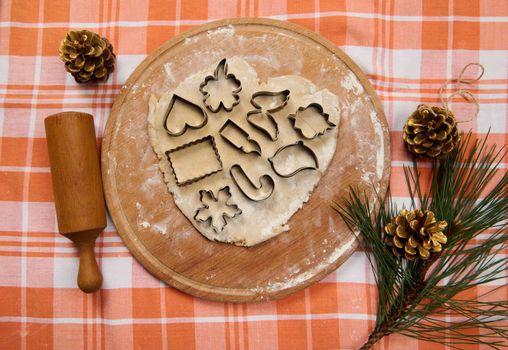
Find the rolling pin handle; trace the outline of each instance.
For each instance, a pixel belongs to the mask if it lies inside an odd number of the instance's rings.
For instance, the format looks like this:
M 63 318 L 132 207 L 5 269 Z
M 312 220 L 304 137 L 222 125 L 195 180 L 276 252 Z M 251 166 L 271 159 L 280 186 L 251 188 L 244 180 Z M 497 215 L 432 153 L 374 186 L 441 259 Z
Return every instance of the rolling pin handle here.
M 101 287 L 103 279 L 94 254 L 95 236 L 92 240 L 86 241 L 79 241 L 75 242 L 79 250 L 80 260 L 77 281 L 79 288 L 86 293 L 92 293 L 96 291 Z

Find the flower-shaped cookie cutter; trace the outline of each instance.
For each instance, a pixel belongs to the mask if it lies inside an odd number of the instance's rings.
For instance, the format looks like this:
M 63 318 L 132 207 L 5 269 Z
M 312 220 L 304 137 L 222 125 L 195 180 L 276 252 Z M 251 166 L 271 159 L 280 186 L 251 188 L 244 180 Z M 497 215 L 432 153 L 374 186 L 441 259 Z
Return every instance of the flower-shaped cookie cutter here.
M 240 100 L 239 92 L 242 90 L 241 82 L 236 78 L 234 74 L 228 72 L 228 67 L 226 57 L 220 61 L 215 70 L 213 75 L 207 76 L 201 84 L 199 89 L 203 96 L 203 102 L 207 109 L 216 114 L 221 108 L 227 112 L 231 112 L 235 106 L 239 104 Z M 234 87 L 231 92 L 233 99 L 231 105 L 226 106 L 223 100 L 219 100 L 219 101 L 215 107 L 208 101 L 211 97 L 209 90 L 209 84 L 213 84 L 215 82 L 220 83 L 225 81 L 229 81 Z

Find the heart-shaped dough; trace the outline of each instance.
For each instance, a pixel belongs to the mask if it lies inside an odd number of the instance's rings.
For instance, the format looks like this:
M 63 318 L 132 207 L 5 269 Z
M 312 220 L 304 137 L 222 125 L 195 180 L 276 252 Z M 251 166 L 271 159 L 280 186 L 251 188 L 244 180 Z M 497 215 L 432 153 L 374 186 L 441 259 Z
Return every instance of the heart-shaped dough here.
M 321 90 L 308 80 L 298 76 L 283 76 L 270 78 L 264 83 L 260 83 L 256 71 L 244 60 L 238 57 L 231 57 L 188 77 L 175 89 L 166 93 L 159 98 L 151 96 L 149 103 L 148 129 L 151 144 L 160 161 L 160 169 L 177 206 L 199 231 L 209 239 L 244 246 L 252 246 L 288 230 L 287 223 L 291 217 L 309 198 L 328 166 L 335 153 L 340 114 L 338 97 L 325 89 Z M 175 95 L 205 111 L 208 117 L 204 125 L 185 128 L 183 132 L 167 133 L 164 122 L 168 109 Z M 219 98 L 210 95 L 215 89 L 203 88 L 208 80 L 219 86 L 221 78 L 242 83 L 240 88 L 235 82 L 233 91 L 220 91 L 225 96 L 239 96 L 238 104 L 224 104 L 232 108 L 220 108 L 221 104 L 216 102 L 213 109 L 206 104 Z M 310 105 L 316 115 L 307 116 L 303 112 Z M 223 67 L 227 67 L 227 74 L 217 74 Z M 174 118 L 185 121 L 186 116 L 182 114 Z

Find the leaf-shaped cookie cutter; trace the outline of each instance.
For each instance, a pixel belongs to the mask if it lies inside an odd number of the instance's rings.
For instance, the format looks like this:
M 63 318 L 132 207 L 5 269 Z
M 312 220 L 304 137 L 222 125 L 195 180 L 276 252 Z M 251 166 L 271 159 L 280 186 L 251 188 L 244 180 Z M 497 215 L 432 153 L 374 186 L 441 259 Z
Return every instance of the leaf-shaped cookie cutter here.
M 237 149 L 247 154 L 251 153 L 255 153 L 261 156 L 261 148 L 258 142 L 250 137 L 250 134 L 243 129 L 231 119 L 228 119 L 224 124 L 219 131 L 219 133 L 224 140 Z M 238 144 L 229 136 L 225 134 L 226 130 L 230 130 L 240 135 L 244 139 L 252 146 L 253 150 L 247 151 L 244 145 Z
M 326 131 L 334 128 L 337 125 L 329 120 L 329 114 L 325 113 L 323 108 L 320 104 L 316 103 L 311 103 L 306 107 L 300 106 L 294 114 L 290 114 L 288 117 L 292 122 L 294 129 L 298 131 L 301 136 L 306 139 L 313 139 L 320 135 L 323 135 Z M 321 115 L 328 126 L 322 130 L 315 130 L 310 124 L 306 124 L 311 130 L 315 132 L 313 136 L 311 137 L 306 136 L 304 131 L 299 127 L 297 125 L 298 114 L 310 108 L 315 108 L 320 115 Z
M 242 210 L 235 204 L 228 203 L 230 198 L 231 198 L 231 194 L 229 186 L 224 186 L 218 190 L 216 198 L 215 194 L 210 190 L 199 190 L 200 197 L 200 201 L 203 205 L 202 207 L 198 208 L 193 218 L 198 222 L 207 223 L 213 228 L 216 233 L 222 232 L 227 225 L 228 222 L 227 219 L 231 219 L 242 214 Z M 231 208 L 235 211 L 233 215 L 230 215 L 224 211 L 222 215 L 223 225 L 219 229 L 213 224 L 212 215 L 210 215 L 204 219 L 198 217 L 202 210 L 208 210 L 209 206 L 205 203 L 203 201 L 204 196 L 208 196 L 212 200 L 215 202 L 218 202 L 220 194 L 223 190 L 228 195 L 228 199 L 224 203 L 225 206 Z
M 265 110 L 268 112 L 274 112 L 278 111 L 286 106 L 289 100 L 290 92 L 288 89 L 280 91 L 275 92 L 271 91 L 259 91 L 254 93 L 251 98 L 250 102 L 256 109 L 261 110 Z M 264 97 L 262 96 L 277 97 L 281 97 L 282 102 L 275 106 L 271 108 L 264 108 L 255 100 L 259 97 Z
M 259 91 L 254 93 L 251 98 L 250 102 L 256 109 L 248 112 L 246 119 L 251 125 L 265 134 L 272 141 L 276 141 L 278 138 L 279 129 L 278 124 L 270 112 L 275 112 L 280 110 L 286 106 L 289 100 L 290 92 L 288 89 L 280 91 Z M 256 99 L 260 97 L 266 97 L 279 98 L 280 102 L 271 108 L 267 108 L 261 105 Z M 255 116 L 266 116 L 266 120 L 273 127 L 272 130 L 265 127 L 257 121 L 254 120 Z
M 248 111 L 246 119 L 252 126 L 260 131 L 268 137 L 272 141 L 276 141 L 278 138 L 279 131 L 277 123 L 273 117 L 269 112 L 263 112 L 262 110 L 256 109 L 258 110 Z M 258 122 L 254 121 L 254 115 L 264 115 L 268 118 L 265 119 L 273 126 L 274 134 L 268 129 L 264 127 Z
M 184 186 L 198 181 L 206 177 L 222 171 L 223 165 L 220 155 L 216 146 L 215 140 L 213 136 L 209 135 L 202 138 L 185 144 L 165 152 L 166 156 L 168 160 L 173 174 L 176 182 L 177 186 Z M 204 173 L 189 179 L 181 180 L 178 176 L 171 158 L 171 154 L 175 153 L 188 148 L 189 148 L 208 141 L 213 149 L 217 161 L 219 165 L 215 170 Z
M 266 174 L 259 177 L 259 185 L 255 184 L 251 179 L 245 172 L 243 168 L 238 164 L 234 164 L 230 170 L 230 174 L 232 179 L 235 184 L 245 197 L 253 201 L 261 201 L 266 199 L 270 197 L 274 191 L 275 183 L 273 179 L 270 175 Z M 250 188 L 245 188 L 240 185 L 240 176 L 245 179 Z M 262 190 L 268 188 L 268 192 L 263 195 Z
M 242 90 L 241 82 L 237 79 L 235 75 L 231 73 L 228 73 L 228 67 L 226 58 L 223 58 L 219 63 L 216 68 L 213 75 L 208 75 L 205 79 L 200 85 L 199 91 L 203 94 L 203 102 L 207 109 L 216 114 L 222 107 L 226 112 L 231 112 L 235 106 L 239 104 L 240 100 L 239 92 Z M 205 91 L 204 89 L 208 84 L 211 80 L 218 81 L 220 76 L 224 76 L 228 80 L 233 80 L 235 85 L 238 86 L 236 89 L 231 92 L 234 99 L 235 100 L 229 108 L 224 105 L 223 101 L 220 101 L 216 109 L 206 102 L 210 96 L 209 92 Z
M 281 177 L 287 178 L 291 177 L 304 170 L 315 170 L 319 168 L 318 158 L 315 152 L 311 148 L 306 145 L 301 140 L 291 144 L 289 144 L 281 147 L 276 151 L 272 157 L 268 158 L 272 168 L 277 175 Z M 282 152 L 287 149 L 293 147 L 301 147 L 304 152 L 311 156 L 316 166 L 306 166 L 298 168 L 292 172 L 288 174 L 283 174 L 278 171 L 274 163 L 274 159 Z
M 208 119 L 206 111 L 204 109 L 188 100 L 176 94 L 173 94 L 172 98 L 169 104 L 163 119 L 163 127 L 169 135 L 174 136 L 180 136 L 186 132 L 187 128 L 198 129 L 202 127 L 207 124 Z M 167 124 L 167 120 L 174 106 L 175 102 L 180 102 L 189 107 L 202 114 L 203 117 L 202 122 L 196 125 L 192 125 L 185 122 L 183 128 L 177 132 L 173 132 L 168 129 Z

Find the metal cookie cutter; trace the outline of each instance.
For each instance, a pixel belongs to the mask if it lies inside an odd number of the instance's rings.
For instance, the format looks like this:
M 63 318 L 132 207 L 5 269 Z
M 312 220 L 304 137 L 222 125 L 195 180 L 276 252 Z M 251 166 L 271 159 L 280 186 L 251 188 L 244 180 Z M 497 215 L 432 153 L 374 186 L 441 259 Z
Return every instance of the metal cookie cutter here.
M 279 110 L 286 106 L 289 100 L 290 91 L 286 89 L 286 90 L 276 92 L 266 91 L 259 91 L 253 94 L 250 101 L 253 106 L 257 109 L 264 110 L 268 112 L 274 112 Z
M 264 200 L 268 198 L 272 195 L 275 185 L 273 178 L 267 174 L 263 175 L 259 178 L 259 185 L 255 184 L 247 175 L 243 169 L 239 164 L 234 164 L 230 170 L 230 174 L 234 183 L 242 193 L 244 195 L 249 199 L 253 201 L 260 201 Z
M 315 170 L 319 168 L 318 160 L 317 156 L 313 150 L 309 147 L 304 144 L 303 141 L 297 141 L 296 143 L 283 146 L 277 150 L 273 156 L 268 159 L 275 173 L 279 176 L 287 178 L 291 177 L 304 170 L 310 169 Z M 291 155 L 292 152 L 297 152 L 303 154 L 307 154 L 310 158 L 311 163 L 306 164 L 304 163 L 300 164 L 296 164 L 296 162 L 287 162 L 287 158 L 292 158 Z M 280 169 L 275 163 L 279 164 L 288 165 L 290 170 Z M 302 157 L 295 156 L 297 160 Z
M 229 185 L 219 189 L 216 197 L 211 190 L 199 190 L 200 198 L 200 202 L 204 205 L 195 212 L 194 219 L 199 222 L 206 223 L 212 226 L 215 232 L 218 233 L 223 231 L 227 224 L 227 218 L 231 219 L 242 214 L 241 209 L 235 204 L 228 203 L 231 196 Z M 210 203 L 214 202 L 218 204 L 214 205 L 215 208 L 221 207 L 220 210 L 222 211 L 221 215 L 217 215 L 217 213 L 213 213 L 210 208 Z
M 299 107 L 295 113 L 288 116 L 288 118 L 292 121 L 294 129 L 298 131 L 304 139 L 313 139 L 319 135 L 323 135 L 326 131 L 336 127 L 336 124 L 329 120 L 329 114 L 325 113 L 322 106 L 317 103 L 312 103 L 305 107 Z
M 251 138 L 249 134 L 232 120 L 228 119 L 219 131 L 219 133 L 225 141 L 226 141 L 234 147 L 243 152 L 247 154 L 251 153 L 255 153 L 261 156 L 261 148 L 258 142 Z
M 208 176 L 215 174 L 223 169 L 223 165 L 215 143 L 214 137 L 210 135 L 200 139 L 196 140 L 165 152 L 166 155 L 178 186 L 184 186 L 198 181 Z M 201 160 L 200 165 L 196 165 L 197 160 Z
M 252 126 L 261 131 L 273 141 L 277 141 L 279 131 L 277 122 L 276 121 L 271 114 L 271 112 L 275 112 L 285 107 L 288 102 L 290 91 L 289 90 L 285 90 L 276 92 L 266 91 L 259 91 L 253 94 L 250 101 L 251 103 L 256 109 L 247 113 L 247 120 Z
M 220 61 L 215 70 L 213 75 L 208 75 L 205 79 L 200 85 L 199 91 L 204 95 L 203 102 L 204 104 L 211 112 L 216 113 L 222 108 L 227 112 L 231 112 L 234 107 L 239 104 L 240 100 L 239 92 L 240 92 L 242 88 L 240 80 L 237 79 L 234 74 L 228 72 L 228 68 L 226 58 L 225 58 Z M 221 99 L 214 107 L 209 100 L 211 96 L 209 92 L 209 85 L 215 85 L 219 84 L 224 81 L 229 82 L 235 87 L 231 91 L 232 96 L 234 100 L 229 107 L 225 104 Z
M 251 125 L 265 134 L 270 140 L 275 141 L 278 139 L 278 135 L 279 131 L 277 123 L 273 117 L 269 112 L 264 112 L 260 110 L 255 110 L 247 112 L 247 120 Z
M 199 106 L 183 98 L 176 94 L 173 94 L 172 98 L 169 104 L 163 119 L 163 126 L 167 133 L 172 136 L 180 136 L 186 132 L 187 128 L 198 129 L 202 127 L 207 124 L 208 119 L 207 114 L 205 110 Z M 183 110 L 184 109 L 190 110 L 194 114 L 199 114 L 200 121 L 196 123 L 189 123 L 188 111 L 186 114 Z M 176 131 L 172 130 L 168 127 L 168 120 L 172 123 L 180 124 Z M 182 116 L 175 115 L 175 117 L 170 119 L 170 115 L 174 114 L 172 112 L 178 113 L 177 108 L 179 108 L 182 113 Z

